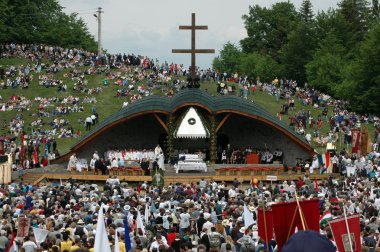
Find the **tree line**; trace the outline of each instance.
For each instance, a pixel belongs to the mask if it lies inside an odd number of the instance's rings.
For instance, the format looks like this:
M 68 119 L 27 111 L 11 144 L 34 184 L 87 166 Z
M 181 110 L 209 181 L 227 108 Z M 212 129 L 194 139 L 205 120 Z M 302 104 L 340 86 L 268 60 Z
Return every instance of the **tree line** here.
M 264 81 L 271 81 L 274 76 L 296 80 L 301 87 L 305 83 L 337 98 L 349 100 L 351 109 L 363 113 L 380 113 L 380 6 L 378 0 L 369 1 L 365 0 L 341 0 L 336 8 L 331 8 L 326 11 L 321 11 L 315 14 L 310 0 L 304 0 L 298 11 L 291 2 L 279 2 L 268 8 L 257 5 L 250 6 L 247 14 L 242 16 L 247 32 L 247 37 L 243 39 L 236 45 L 229 42 L 224 45 L 218 57 L 213 60 L 213 67 L 221 72 L 245 74 L 252 79 L 259 78 Z
M 89 32 L 85 22 L 79 17 L 77 13 L 67 14 L 63 12 L 63 7 L 59 4 L 57 0 L 0 0 L 0 43 L 38 43 L 64 47 L 71 48 L 81 48 L 90 51 L 97 51 L 97 44 L 93 37 Z

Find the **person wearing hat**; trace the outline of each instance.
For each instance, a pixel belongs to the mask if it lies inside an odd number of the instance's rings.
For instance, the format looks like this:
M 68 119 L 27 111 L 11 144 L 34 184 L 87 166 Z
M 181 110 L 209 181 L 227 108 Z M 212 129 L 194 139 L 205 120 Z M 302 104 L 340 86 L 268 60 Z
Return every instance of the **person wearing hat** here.
M 84 222 L 81 218 L 77 223 L 76 227 L 73 230 L 74 235 L 77 235 L 81 237 L 84 235 L 88 236 L 88 231 L 84 226 L 85 223 Z
M 248 229 L 244 227 L 241 227 L 239 231 L 239 233 L 241 233 L 244 235 L 239 239 L 237 241 L 237 246 L 239 251 L 242 252 L 246 252 L 255 251 L 255 243 L 253 239 L 252 238 L 252 229 Z
M 282 252 L 302 252 L 306 251 L 311 252 L 336 252 L 336 249 L 332 242 L 324 236 L 314 231 L 306 230 L 308 231 L 300 231 L 291 236 L 290 238 L 282 248 Z

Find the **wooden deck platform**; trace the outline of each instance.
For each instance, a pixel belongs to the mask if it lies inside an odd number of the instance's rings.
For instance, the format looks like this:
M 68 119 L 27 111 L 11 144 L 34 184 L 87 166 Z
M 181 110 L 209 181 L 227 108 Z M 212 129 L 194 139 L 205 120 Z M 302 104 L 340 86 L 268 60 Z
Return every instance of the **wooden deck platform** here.
M 200 174 L 194 175 L 188 174 L 184 176 L 180 174 L 176 175 L 171 175 L 165 176 L 165 185 L 173 184 L 178 183 L 194 183 L 198 182 L 203 178 L 206 180 L 210 180 L 212 179 L 218 182 L 224 181 L 225 182 L 230 182 L 237 178 L 241 182 L 246 182 L 250 181 L 255 178 L 259 180 L 269 181 L 271 179 L 275 181 L 291 180 L 295 180 L 304 175 L 295 173 L 292 174 L 288 173 L 282 173 L 282 174 L 246 176 L 244 175 L 237 176 L 229 175 L 204 175 Z M 45 180 L 49 181 L 54 180 L 65 180 L 72 179 L 80 181 L 84 181 L 105 182 L 109 176 L 107 175 L 79 174 L 72 174 L 68 173 L 66 174 L 56 173 L 58 174 L 51 173 L 46 174 L 42 174 L 36 182 L 38 183 Z M 135 183 L 147 181 L 148 182 L 152 181 L 152 176 L 117 176 L 122 181 Z M 315 179 L 322 180 L 326 179 L 331 175 L 335 177 L 339 177 L 341 175 L 337 174 L 311 174 L 310 177 L 313 181 Z

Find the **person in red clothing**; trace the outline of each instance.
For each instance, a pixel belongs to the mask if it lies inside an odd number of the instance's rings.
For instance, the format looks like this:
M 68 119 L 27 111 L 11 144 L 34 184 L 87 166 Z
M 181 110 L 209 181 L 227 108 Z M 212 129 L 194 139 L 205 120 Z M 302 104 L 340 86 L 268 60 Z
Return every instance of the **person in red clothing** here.
M 172 229 L 170 229 L 168 235 L 167 233 L 167 237 L 168 245 L 171 246 L 172 246 L 172 242 L 176 239 L 176 234 L 174 230 Z M 178 236 L 179 238 L 179 233 Z
M 303 180 L 299 177 L 297 184 L 297 188 L 299 189 L 302 188 L 302 187 L 304 184 Z
M 317 125 L 318 129 L 321 129 L 322 127 L 323 122 L 321 118 L 318 118 Z
M 181 250 L 180 251 L 181 245 L 185 242 L 180 238 L 180 234 L 179 233 L 175 233 L 175 238 L 172 242 L 171 240 L 171 244 L 169 244 L 169 234 L 168 237 L 168 242 L 169 246 L 171 246 L 175 252 L 180 252 Z
M 48 159 L 47 158 L 43 158 L 42 162 L 42 166 L 45 167 L 48 165 Z
M 193 192 L 194 193 L 192 189 L 190 189 L 192 188 L 188 186 L 185 192 L 187 196 L 192 196 Z

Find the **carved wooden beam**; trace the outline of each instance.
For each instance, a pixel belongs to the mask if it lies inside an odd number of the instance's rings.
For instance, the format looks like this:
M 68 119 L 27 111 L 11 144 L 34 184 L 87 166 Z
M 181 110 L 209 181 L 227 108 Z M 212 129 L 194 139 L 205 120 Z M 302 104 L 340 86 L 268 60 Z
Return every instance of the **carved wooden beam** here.
M 231 115 L 231 113 L 228 113 L 221 121 L 216 128 L 215 132 L 218 132 L 219 130 Z
M 166 125 L 158 115 L 154 113 L 155 114 L 153 114 L 156 119 L 161 125 L 165 130 L 167 134 L 168 133 L 169 133 L 168 129 Z

